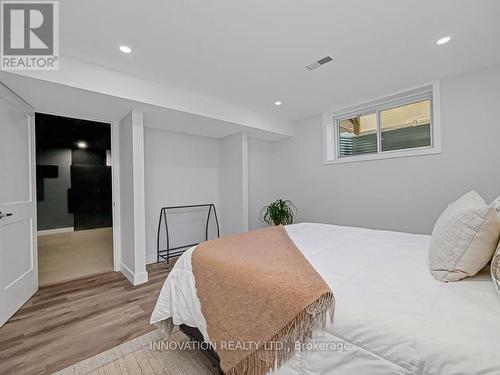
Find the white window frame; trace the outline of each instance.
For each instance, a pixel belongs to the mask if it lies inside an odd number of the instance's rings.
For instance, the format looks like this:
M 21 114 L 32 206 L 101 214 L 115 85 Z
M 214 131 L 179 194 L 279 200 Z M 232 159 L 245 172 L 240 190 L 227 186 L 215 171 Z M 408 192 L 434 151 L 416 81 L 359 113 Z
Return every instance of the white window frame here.
M 439 83 L 435 83 L 422 87 L 414 89 L 345 109 L 328 111 L 323 113 L 323 152 L 324 164 L 333 164 L 374 160 L 417 156 L 441 153 L 441 123 L 440 116 Z M 382 151 L 381 146 L 380 111 L 413 103 L 429 99 L 431 102 L 431 146 L 398 150 Z M 377 153 L 365 154 L 340 157 L 338 125 L 341 120 L 372 113 L 377 113 Z

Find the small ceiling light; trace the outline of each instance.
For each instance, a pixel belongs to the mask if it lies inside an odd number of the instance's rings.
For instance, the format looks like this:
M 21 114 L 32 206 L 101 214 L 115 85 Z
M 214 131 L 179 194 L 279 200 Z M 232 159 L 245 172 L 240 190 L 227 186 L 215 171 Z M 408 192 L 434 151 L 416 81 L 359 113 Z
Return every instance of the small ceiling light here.
M 279 106 L 283 103 L 280 101 L 276 101 L 274 102 L 275 106 Z
M 76 144 L 77 147 L 81 149 L 84 149 L 88 147 L 88 146 L 87 142 L 83 141 L 78 141 Z
M 440 38 L 437 42 L 436 41 L 437 45 L 442 45 L 448 43 L 451 39 L 451 37 L 447 36 Z
M 131 53 L 132 51 L 130 47 L 123 45 L 119 47 L 120 51 L 127 54 Z

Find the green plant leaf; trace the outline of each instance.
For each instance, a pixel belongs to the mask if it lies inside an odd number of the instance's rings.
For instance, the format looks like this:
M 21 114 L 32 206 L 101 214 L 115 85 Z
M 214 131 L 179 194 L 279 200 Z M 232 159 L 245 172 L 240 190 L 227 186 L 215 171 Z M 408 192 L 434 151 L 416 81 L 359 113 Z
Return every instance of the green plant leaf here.
M 262 221 L 270 225 L 288 225 L 293 223 L 296 215 L 296 208 L 294 204 L 289 200 L 278 199 L 270 204 L 262 208 L 259 216 Z

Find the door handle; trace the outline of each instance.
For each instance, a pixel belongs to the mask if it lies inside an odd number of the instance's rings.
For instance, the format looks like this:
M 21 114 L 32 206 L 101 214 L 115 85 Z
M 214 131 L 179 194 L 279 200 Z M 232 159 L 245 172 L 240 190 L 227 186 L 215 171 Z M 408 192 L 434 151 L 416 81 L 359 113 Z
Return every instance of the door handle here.
M 12 215 L 12 213 L 2 213 L 0 210 L 0 219 L 7 217 L 13 216 Z

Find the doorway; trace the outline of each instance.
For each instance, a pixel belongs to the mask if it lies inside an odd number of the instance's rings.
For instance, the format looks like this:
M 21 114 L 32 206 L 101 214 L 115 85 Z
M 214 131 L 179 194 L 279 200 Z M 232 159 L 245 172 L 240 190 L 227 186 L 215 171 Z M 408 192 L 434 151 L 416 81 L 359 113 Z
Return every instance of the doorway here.
M 40 286 L 56 283 L 113 270 L 112 175 L 111 140 L 111 125 L 106 123 L 77 119 L 46 114 L 35 113 L 37 212 L 38 262 L 38 277 Z

